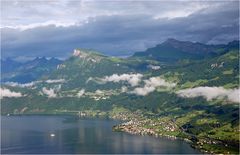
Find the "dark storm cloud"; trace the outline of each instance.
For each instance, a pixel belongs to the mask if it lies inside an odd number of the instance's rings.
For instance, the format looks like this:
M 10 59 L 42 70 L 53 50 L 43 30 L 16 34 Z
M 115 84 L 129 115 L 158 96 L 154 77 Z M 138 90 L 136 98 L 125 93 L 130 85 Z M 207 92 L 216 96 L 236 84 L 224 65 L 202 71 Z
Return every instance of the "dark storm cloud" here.
M 167 18 L 159 16 L 155 16 L 153 13 L 149 14 L 118 14 L 105 15 L 93 17 L 88 17 L 86 22 L 82 24 L 67 26 L 43 25 L 30 28 L 23 30 L 12 28 L 2 28 L 2 57 L 15 56 L 52 56 L 65 57 L 69 55 L 74 48 L 89 48 L 98 50 L 109 55 L 127 55 L 131 54 L 135 51 L 141 51 L 160 43 L 169 38 L 174 38 L 182 40 L 196 41 L 206 43 L 226 43 L 235 39 L 239 39 L 239 15 L 238 2 L 230 2 L 228 3 L 212 5 L 213 7 L 199 10 L 189 15 L 176 18 Z M 141 5 L 140 7 L 146 7 L 146 5 Z M 178 16 L 174 14 L 169 16 Z

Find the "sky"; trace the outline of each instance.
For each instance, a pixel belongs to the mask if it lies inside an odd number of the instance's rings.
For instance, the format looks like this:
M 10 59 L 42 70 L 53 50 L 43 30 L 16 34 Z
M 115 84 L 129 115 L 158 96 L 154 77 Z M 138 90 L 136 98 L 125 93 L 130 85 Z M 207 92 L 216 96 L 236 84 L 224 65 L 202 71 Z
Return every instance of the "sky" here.
M 239 40 L 239 1 L 233 1 L 229 0 L 223 1 L 203 1 L 171 0 L 167 1 L 145 0 L 101 0 L 37 0 L 1 0 L 1 54 L 2 58 L 11 57 L 32 57 L 41 56 L 65 58 L 71 55 L 74 48 L 81 48 L 94 49 L 108 55 L 121 56 L 130 55 L 137 51 L 143 51 L 150 47 L 153 47 L 163 42 L 169 38 L 173 38 L 184 41 L 199 42 L 209 44 L 225 44 L 233 40 Z

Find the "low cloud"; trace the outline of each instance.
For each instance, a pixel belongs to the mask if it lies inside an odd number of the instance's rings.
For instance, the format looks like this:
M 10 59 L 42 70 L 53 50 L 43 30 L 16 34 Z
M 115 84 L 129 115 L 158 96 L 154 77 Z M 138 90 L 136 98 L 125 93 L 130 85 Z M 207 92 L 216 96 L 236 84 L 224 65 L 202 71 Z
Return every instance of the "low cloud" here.
M 10 97 L 8 98 L 13 97 L 22 97 L 23 95 L 21 93 L 17 92 L 11 91 L 8 89 L 4 88 L 0 88 L 0 99 L 2 99 L 4 97 Z
M 102 90 L 97 89 L 95 92 L 95 94 L 100 95 L 104 93 Z
M 77 94 L 77 97 L 82 97 L 85 93 L 85 89 L 81 89 Z
M 229 101 L 234 102 L 239 102 L 240 89 L 225 89 L 222 87 L 198 87 L 194 88 L 191 88 L 178 91 L 177 94 L 182 97 L 191 98 L 202 96 L 203 97 L 209 101 L 215 99 L 220 99 L 225 98 Z
M 153 70 L 158 70 L 162 68 L 159 66 L 152 65 L 148 65 L 147 67 Z
M 67 81 L 64 79 L 49 79 L 51 80 L 47 80 L 44 82 L 49 83 L 63 83 Z
M 58 96 L 57 95 L 54 90 L 55 89 L 49 88 L 51 89 L 47 89 L 46 87 L 43 87 L 42 90 L 42 92 L 50 98 L 54 98 Z
M 28 87 L 32 87 L 36 84 L 41 82 L 43 81 L 33 81 L 33 82 L 21 84 L 22 83 L 12 82 L 6 82 L 3 84 L 9 85 L 7 86 L 18 87 L 24 88 Z
M 156 88 L 161 86 L 166 87 L 173 87 L 177 84 L 173 83 L 170 83 L 159 77 L 152 77 L 147 80 L 144 80 L 145 84 L 144 87 L 139 87 L 134 89 L 131 93 L 142 96 L 145 96 L 152 92 L 156 90 Z
M 121 93 L 124 93 L 128 91 L 128 88 L 126 86 L 122 86 L 121 89 Z
M 151 87 L 145 86 L 143 88 L 139 87 L 134 89 L 132 92 L 133 93 L 140 96 L 145 96 L 154 91 L 155 89 L 155 87 L 153 87 L 149 86 Z
M 50 84 L 53 83 L 64 83 L 67 81 L 64 79 L 49 79 L 51 80 L 41 81 L 42 80 L 38 81 L 33 81 L 29 83 L 25 83 L 21 84 L 23 83 L 11 82 L 6 82 L 3 84 L 14 87 L 29 88 L 34 87 L 36 84 L 45 82 L 46 83 Z
M 101 80 L 104 82 L 112 82 L 119 83 L 120 81 L 124 81 L 128 82 L 131 86 L 137 86 L 141 80 L 141 79 L 143 76 L 144 75 L 138 73 L 136 74 L 125 74 L 117 75 L 119 74 L 114 74 L 110 76 L 106 76 Z
M 89 77 L 86 81 L 85 83 L 87 84 L 91 81 L 94 80 L 92 77 Z

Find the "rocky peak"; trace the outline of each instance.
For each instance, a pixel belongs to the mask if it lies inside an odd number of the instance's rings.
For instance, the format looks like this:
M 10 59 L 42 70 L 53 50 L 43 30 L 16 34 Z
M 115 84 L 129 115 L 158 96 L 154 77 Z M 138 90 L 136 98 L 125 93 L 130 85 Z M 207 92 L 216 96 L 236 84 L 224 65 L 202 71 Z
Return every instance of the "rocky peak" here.
M 81 51 L 77 49 L 74 49 L 74 51 L 72 55 L 77 57 L 78 56 L 80 55 Z
M 91 52 L 89 51 L 84 50 L 80 49 L 74 49 L 74 50 L 72 55 L 76 57 L 85 58 L 91 55 Z
M 104 56 L 99 53 L 89 50 L 79 49 L 74 49 L 72 56 L 74 57 L 78 57 L 84 60 L 93 62 L 95 63 L 100 61 Z

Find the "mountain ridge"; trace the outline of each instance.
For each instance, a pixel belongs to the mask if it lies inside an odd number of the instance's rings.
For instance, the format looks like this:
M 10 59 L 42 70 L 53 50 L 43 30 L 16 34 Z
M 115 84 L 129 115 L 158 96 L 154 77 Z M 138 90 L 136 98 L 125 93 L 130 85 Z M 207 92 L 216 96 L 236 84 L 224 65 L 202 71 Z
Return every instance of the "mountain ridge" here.
M 49 74 L 52 70 L 56 68 L 58 64 L 62 63 L 62 61 L 58 59 L 54 58 L 47 59 L 46 57 L 36 57 L 35 59 L 20 63 L 20 62 L 15 61 L 10 58 L 9 58 L 5 60 L 11 60 L 12 64 L 10 63 L 6 63 L 6 61 L 2 61 L 1 59 L 1 82 L 7 82 L 7 81 L 23 83 L 27 83 L 37 79 L 44 75 Z M 9 67 L 11 68 L 7 70 L 4 68 L 9 68 Z
M 209 57 L 213 57 L 218 55 L 229 50 L 228 47 L 237 48 L 236 46 L 239 44 L 239 41 L 232 41 L 225 45 L 221 44 L 217 45 L 209 45 L 197 42 L 195 43 L 188 41 L 181 41 L 171 38 L 169 39 L 168 39 L 162 43 L 157 45 L 142 52 L 137 52 L 131 57 L 137 57 L 141 58 L 154 59 L 162 61 L 168 61 L 175 62 L 181 59 L 203 59 Z

